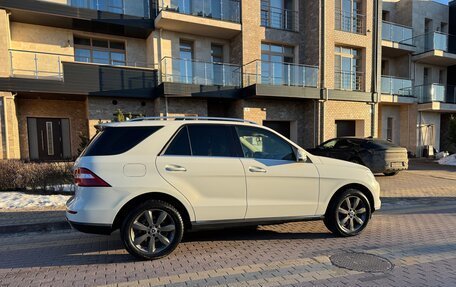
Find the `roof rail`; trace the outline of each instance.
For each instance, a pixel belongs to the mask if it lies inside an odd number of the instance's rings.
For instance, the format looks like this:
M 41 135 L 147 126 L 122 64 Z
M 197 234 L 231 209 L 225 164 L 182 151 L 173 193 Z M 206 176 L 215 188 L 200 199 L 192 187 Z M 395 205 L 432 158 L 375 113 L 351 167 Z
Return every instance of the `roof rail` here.
M 214 117 L 208 117 L 188 116 L 163 116 L 161 117 L 142 117 L 129 120 L 131 122 L 143 121 L 154 120 L 184 120 L 182 121 L 189 120 L 205 120 L 222 121 L 243 122 L 258 125 L 255 122 L 247 120 L 235 118 Z

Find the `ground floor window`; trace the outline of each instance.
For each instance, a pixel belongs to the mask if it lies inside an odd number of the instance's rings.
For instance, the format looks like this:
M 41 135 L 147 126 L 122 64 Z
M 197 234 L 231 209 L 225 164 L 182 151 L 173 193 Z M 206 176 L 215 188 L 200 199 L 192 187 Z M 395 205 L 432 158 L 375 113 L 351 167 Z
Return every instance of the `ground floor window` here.
M 356 121 L 354 120 L 337 120 L 335 121 L 336 127 L 336 135 L 337 137 L 356 136 Z

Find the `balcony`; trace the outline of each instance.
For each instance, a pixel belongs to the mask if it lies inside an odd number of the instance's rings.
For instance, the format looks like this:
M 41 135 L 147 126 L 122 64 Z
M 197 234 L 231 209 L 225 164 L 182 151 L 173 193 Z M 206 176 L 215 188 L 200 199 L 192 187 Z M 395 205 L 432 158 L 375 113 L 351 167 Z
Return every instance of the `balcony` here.
M 10 66 L 10 73 L 11 77 L 28 78 L 47 80 L 63 80 L 63 62 L 74 62 L 87 63 L 96 65 L 119 66 L 134 68 L 144 68 L 153 69 L 153 66 L 149 66 L 145 63 L 137 62 L 124 62 L 113 60 L 110 61 L 105 59 L 89 58 L 80 56 L 76 57 L 73 55 L 49 53 L 41 52 L 18 50 L 9 50 Z
M 411 89 L 413 85 L 412 84 L 412 80 L 410 79 L 402 78 L 387 76 L 382 76 L 381 79 L 381 92 L 384 94 L 396 95 L 401 96 L 412 97 L 413 95 Z
M 150 33 L 153 29 L 153 23 L 150 19 L 150 9 L 148 0 L 67 0 L 63 1 L 59 0 L 0 0 L 0 8 L 11 12 L 10 18 L 12 22 L 17 22 L 90 32 L 117 35 L 129 37 L 147 38 Z
M 142 18 L 150 18 L 150 13 L 149 0 L 118 0 L 114 1 L 102 0 L 70 0 L 69 5 L 73 7 L 80 8 L 88 9 L 107 12 L 118 14 L 134 16 Z M 47 2 L 54 2 L 61 3 L 54 0 L 40 0 Z
M 250 85 L 259 84 L 279 86 L 310 87 L 316 88 L 318 80 L 318 67 L 312 66 L 289 63 L 277 62 L 272 62 L 257 60 L 247 64 L 243 68 L 243 84 L 245 87 Z
M 413 61 L 419 61 L 426 64 L 445 66 L 450 66 L 456 64 L 456 36 L 443 33 L 439 32 L 433 32 L 425 34 L 413 37 L 413 38 L 404 40 L 403 42 L 413 41 L 413 44 L 416 48 L 416 53 L 413 57 Z
M 155 22 L 155 27 L 159 29 L 163 29 L 185 33 L 195 34 L 199 35 L 226 39 L 230 39 L 241 32 L 240 15 L 240 0 L 194 0 L 190 1 L 164 0 L 159 0 L 156 7 L 157 15 Z
M 364 73 L 362 72 L 346 71 L 336 70 L 335 75 L 335 89 L 339 90 L 352 91 L 357 91 L 361 92 L 364 91 Z
M 14 50 L 10 50 L 10 78 L 0 78 L 0 85 L 8 90 L 17 91 L 40 92 L 78 95 L 121 96 L 139 98 L 145 98 L 152 97 L 154 89 L 158 84 L 157 70 L 142 63 L 138 63 L 114 62 L 105 64 L 95 63 L 84 63 L 88 60 L 79 57 L 76 61 L 73 55 L 57 54 L 30 51 Z M 100 59 L 100 62 L 105 63 L 105 60 Z M 91 59 L 91 61 L 97 61 L 97 59 Z
M 230 87 L 241 87 L 241 70 L 240 66 L 231 64 L 207 62 L 185 59 L 166 57 L 162 59 L 160 64 L 161 70 L 161 82 L 186 84 L 193 85 L 217 86 Z
M 263 4 L 266 2 L 262 2 L 261 9 L 261 26 L 265 27 L 290 31 L 297 32 L 299 31 L 299 15 L 298 11 L 283 9 L 278 8 Z
M 456 104 L 456 86 L 439 84 L 429 84 L 423 85 L 413 87 L 414 93 L 417 97 L 419 103 L 425 103 L 436 102 L 452 104 Z
M 335 16 L 335 29 L 341 31 L 359 34 L 366 35 L 365 22 L 365 15 L 344 11 L 336 9 Z
M 382 38 L 383 54 L 388 57 L 390 56 L 394 57 L 400 55 L 401 53 L 404 54 L 410 53 L 415 51 L 415 46 L 413 46 L 413 39 L 412 41 L 413 33 L 413 29 L 410 27 L 394 23 L 383 21 L 382 24 Z

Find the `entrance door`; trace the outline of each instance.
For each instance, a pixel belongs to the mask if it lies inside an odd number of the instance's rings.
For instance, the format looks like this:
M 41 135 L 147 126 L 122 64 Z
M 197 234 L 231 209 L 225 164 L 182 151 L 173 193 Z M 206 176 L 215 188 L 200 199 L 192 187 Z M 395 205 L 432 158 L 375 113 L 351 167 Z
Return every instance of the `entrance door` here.
M 39 158 L 43 160 L 55 160 L 63 158 L 62 138 L 61 123 L 61 119 L 42 118 L 38 118 L 37 121 L 38 149 Z

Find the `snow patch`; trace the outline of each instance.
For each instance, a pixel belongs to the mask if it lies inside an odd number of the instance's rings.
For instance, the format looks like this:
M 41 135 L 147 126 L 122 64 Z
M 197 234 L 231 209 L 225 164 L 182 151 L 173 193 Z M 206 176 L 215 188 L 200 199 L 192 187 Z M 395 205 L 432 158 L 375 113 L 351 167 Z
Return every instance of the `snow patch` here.
M 0 192 L 0 210 L 5 209 L 17 209 L 32 208 L 55 207 L 64 207 L 66 202 L 72 196 L 66 195 L 43 195 L 29 194 L 21 192 Z
M 447 165 L 456 166 L 456 154 L 454 154 L 449 156 L 441 158 L 442 159 L 438 160 L 438 163 L 442 165 Z

